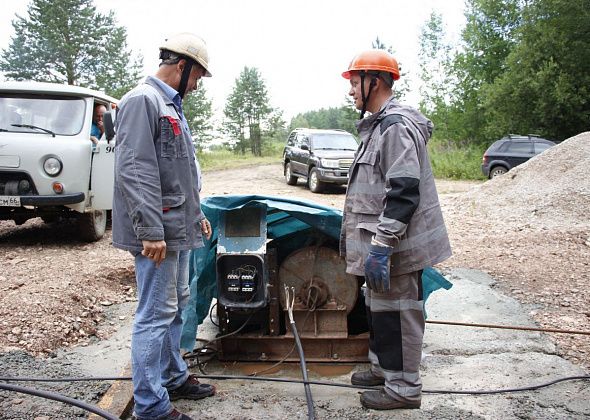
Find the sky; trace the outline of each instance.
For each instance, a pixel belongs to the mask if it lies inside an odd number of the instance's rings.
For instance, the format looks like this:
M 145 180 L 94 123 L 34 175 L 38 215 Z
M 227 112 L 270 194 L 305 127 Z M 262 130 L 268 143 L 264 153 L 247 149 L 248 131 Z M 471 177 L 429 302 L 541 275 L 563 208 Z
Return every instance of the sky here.
M 193 32 L 205 39 L 208 47 L 212 77 L 204 80 L 208 95 L 213 102 L 214 114 L 219 117 L 240 73 L 245 66 L 258 68 L 266 84 L 271 106 L 282 109 L 287 123 L 298 113 L 342 105 L 349 89 L 348 81 L 341 77 L 353 57 L 360 51 L 371 48 L 372 42 L 378 37 L 384 44 L 392 47 L 403 71 L 409 74 L 411 92 L 405 97 L 408 104 L 418 106 L 419 70 L 418 59 L 420 30 L 433 10 L 441 14 L 450 38 L 457 38 L 464 24 L 464 0 L 374 0 L 365 2 L 357 0 L 250 0 L 246 1 L 212 0 L 95 0 L 94 3 L 101 14 L 113 10 L 119 25 L 126 27 L 128 44 L 132 52 L 143 54 L 145 75 L 155 74 L 158 63 L 158 49 L 163 40 L 177 32 Z M 17 13 L 25 18 L 29 0 L 3 0 L 0 10 L 0 49 L 6 49 L 14 32 L 11 23 Z

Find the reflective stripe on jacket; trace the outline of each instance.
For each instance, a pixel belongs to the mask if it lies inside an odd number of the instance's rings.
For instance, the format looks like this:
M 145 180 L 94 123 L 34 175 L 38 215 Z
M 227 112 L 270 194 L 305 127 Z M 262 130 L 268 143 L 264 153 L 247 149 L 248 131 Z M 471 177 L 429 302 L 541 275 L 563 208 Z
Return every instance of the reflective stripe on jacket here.
M 120 102 L 117 117 L 117 142 L 115 148 L 115 181 L 112 224 L 114 247 L 137 252 L 143 248 L 141 240 L 166 240 L 168 250 L 189 250 L 203 245 L 200 222 L 205 217 L 201 211 L 198 187 L 198 173 L 191 135 L 184 126 L 173 103 L 149 76 L 145 82 L 126 94 Z
M 399 275 L 420 270 L 444 261 L 451 256 L 451 250 L 440 206 L 426 146 L 432 132 L 432 123 L 416 110 L 402 105 L 391 97 L 380 111 L 356 123 L 361 143 L 349 172 L 350 176 L 345 203 L 341 235 L 341 254 L 346 256 L 347 272 L 356 275 L 364 275 L 364 264 L 372 237 L 381 242 L 393 247 L 391 275 Z

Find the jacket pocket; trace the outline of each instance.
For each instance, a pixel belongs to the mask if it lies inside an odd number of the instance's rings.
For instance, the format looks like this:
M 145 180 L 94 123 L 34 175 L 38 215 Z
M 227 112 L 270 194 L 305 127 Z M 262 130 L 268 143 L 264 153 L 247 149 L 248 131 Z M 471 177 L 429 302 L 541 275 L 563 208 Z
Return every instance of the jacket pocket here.
M 164 238 L 166 241 L 171 240 L 185 240 L 187 235 L 185 207 L 185 198 L 184 194 L 178 194 L 176 195 L 167 195 L 162 197 L 162 218 L 164 230 Z
M 170 116 L 164 116 L 160 118 L 160 135 L 161 157 L 174 159 L 187 157 L 187 150 L 182 130 L 181 121 Z
M 351 212 L 374 215 L 378 215 L 382 213 L 384 205 L 383 203 L 385 192 L 385 186 L 383 177 L 378 163 L 379 159 L 378 152 L 374 151 L 366 151 L 363 155 L 359 157 L 355 164 L 355 169 L 354 179 L 352 186 L 354 193 L 350 195 L 351 205 Z

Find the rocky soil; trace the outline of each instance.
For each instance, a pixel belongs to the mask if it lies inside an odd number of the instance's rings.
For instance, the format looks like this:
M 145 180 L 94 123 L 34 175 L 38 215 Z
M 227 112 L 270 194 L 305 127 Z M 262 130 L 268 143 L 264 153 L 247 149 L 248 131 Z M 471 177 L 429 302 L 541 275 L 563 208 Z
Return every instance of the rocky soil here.
M 446 218 L 455 255 L 442 266 L 476 268 L 487 272 L 497 279 L 499 285 L 506 293 L 514 296 L 522 303 L 536 305 L 531 314 L 541 327 L 590 332 L 590 206 L 590 180 L 587 175 L 590 164 L 590 133 L 586 132 L 565 141 L 502 176 L 471 189 L 463 194 L 442 196 Z M 590 370 L 590 335 L 552 334 L 561 354 L 569 360 Z
M 484 183 L 443 181 L 437 183 L 454 254 L 441 268 L 467 267 L 485 271 L 498 280 L 497 285 L 503 292 L 534 308 L 531 314 L 541 327 L 590 332 L 589 288 L 590 284 L 590 181 L 586 173 L 590 164 L 590 133 L 583 133 L 549 150 L 501 177 Z M 112 248 L 110 230 L 99 242 L 87 244 L 76 241 L 73 225 L 45 224 L 39 219 L 35 219 L 17 227 L 11 222 L 0 221 L 0 370 L 4 374 L 33 374 L 40 365 L 47 366 L 60 347 L 84 346 L 109 336 L 117 326 L 117 319 L 107 319 L 105 312 L 113 303 L 134 301 L 134 275 L 131 255 Z M 301 182 L 295 187 L 284 184 L 280 165 L 263 166 L 205 173 L 203 196 L 218 194 L 256 194 L 297 196 L 342 209 L 345 189 L 336 187 L 320 195 L 310 193 Z M 590 372 L 590 335 L 551 334 L 561 355 Z M 27 367 L 24 371 L 6 371 L 7 362 L 16 354 Z M 18 405 L 27 398 L 0 392 L 0 404 Z M 56 371 L 55 376 L 65 376 L 66 372 Z

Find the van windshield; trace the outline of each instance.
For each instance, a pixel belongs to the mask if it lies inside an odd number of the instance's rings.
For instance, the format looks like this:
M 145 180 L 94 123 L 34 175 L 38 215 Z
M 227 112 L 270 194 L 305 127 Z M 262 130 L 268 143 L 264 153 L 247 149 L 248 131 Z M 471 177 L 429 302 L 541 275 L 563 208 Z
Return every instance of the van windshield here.
M 358 147 L 356 140 L 352 135 L 342 134 L 314 134 L 312 138 L 314 148 L 317 149 L 340 150 L 356 150 Z
M 85 102 L 83 98 L 52 95 L 44 95 L 14 94 L 0 93 L 0 131 L 19 132 L 28 132 L 41 134 L 52 133 L 69 136 L 78 134 L 83 128 L 85 112 Z

